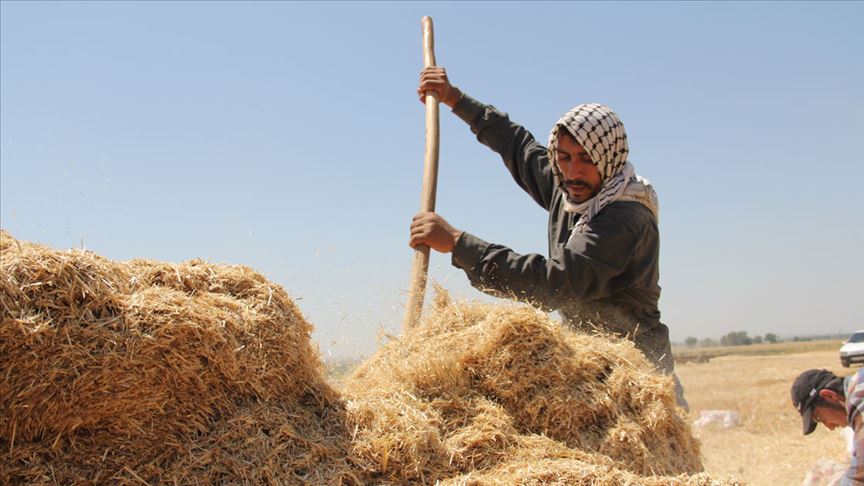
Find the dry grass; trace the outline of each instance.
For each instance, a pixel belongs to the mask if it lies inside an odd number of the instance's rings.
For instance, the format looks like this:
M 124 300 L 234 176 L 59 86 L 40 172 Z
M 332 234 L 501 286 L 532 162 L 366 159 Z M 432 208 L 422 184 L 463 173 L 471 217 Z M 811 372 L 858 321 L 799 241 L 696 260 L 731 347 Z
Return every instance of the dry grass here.
M 800 372 L 813 368 L 826 368 L 839 375 L 849 374 L 851 370 L 840 368 L 836 346 L 832 351 L 820 351 L 764 356 L 727 356 L 716 358 L 705 364 L 686 363 L 677 367 L 677 372 L 685 388 L 686 397 L 691 405 L 691 420 L 697 419 L 701 410 L 725 409 L 738 411 L 742 419 L 742 427 L 727 429 L 710 426 L 694 432 L 702 442 L 703 461 L 707 472 L 714 475 L 735 474 L 748 484 L 770 486 L 781 484 L 800 484 L 809 469 L 821 457 L 843 462 L 845 455 L 845 442 L 838 431 L 831 432 L 821 426 L 810 436 L 802 436 L 800 417 L 791 404 L 790 393 L 791 383 Z
M 422 325 L 388 344 L 345 381 L 343 394 L 324 381 L 322 363 L 310 340 L 311 326 L 284 290 L 248 268 L 193 261 L 176 265 L 149 261 L 114 262 L 82 250 L 60 251 L 16 240 L 0 232 L 0 484 L 436 484 L 442 484 L 713 485 L 736 484 L 703 474 L 698 445 L 676 401 L 670 377 L 658 375 L 630 341 L 574 333 L 527 305 L 493 306 L 450 302 L 443 292 Z
M 455 484 L 707 484 L 711 479 L 703 475 L 670 477 L 701 472 L 699 447 L 677 405 L 671 379 L 654 373 L 642 354 L 627 341 L 574 333 L 528 306 L 468 305 L 451 302 L 440 293 L 434 310 L 421 325 L 388 344 L 359 368 L 346 384 L 349 416 L 356 417 L 355 461 L 376 472 L 375 481 L 396 484 L 412 482 Z
M 139 260 L 120 264 L 81 250 L 58 251 L 39 245 L 17 241 L 0 230 L 0 462 L 0 483 L 132 483 L 151 482 L 209 483 L 242 479 L 258 483 L 279 483 L 305 477 L 338 477 L 345 469 L 346 435 L 341 401 L 323 379 L 321 360 L 310 342 L 311 326 L 284 291 L 247 267 L 211 265 L 199 260 L 177 265 Z

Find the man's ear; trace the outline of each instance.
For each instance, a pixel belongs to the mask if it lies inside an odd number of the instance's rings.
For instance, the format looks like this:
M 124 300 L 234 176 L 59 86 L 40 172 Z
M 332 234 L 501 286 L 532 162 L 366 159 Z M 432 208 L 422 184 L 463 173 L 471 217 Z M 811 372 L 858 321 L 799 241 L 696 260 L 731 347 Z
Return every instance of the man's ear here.
M 832 390 L 828 389 L 821 389 L 818 393 L 821 398 L 826 400 L 830 402 L 837 403 L 841 404 L 844 403 L 844 399 L 836 392 Z

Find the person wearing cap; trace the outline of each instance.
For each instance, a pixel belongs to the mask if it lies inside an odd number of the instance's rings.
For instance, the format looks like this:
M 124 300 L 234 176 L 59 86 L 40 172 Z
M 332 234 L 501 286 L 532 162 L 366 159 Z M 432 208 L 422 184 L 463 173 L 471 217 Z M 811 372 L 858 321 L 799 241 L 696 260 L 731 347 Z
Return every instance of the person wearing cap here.
M 864 427 L 862 427 L 862 411 L 864 411 L 864 369 L 860 369 L 854 375 L 847 377 L 840 377 L 827 370 L 811 369 L 800 374 L 793 383 L 791 391 L 792 402 L 802 418 L 804 436 L 812 433 L 819 422 L 832 431 L 836 427 L 852 427 L 854 434 L 854 447 L 851 464 L 840 484 L 844 486 L 851 485 L 864 486 Z
M 490 243 L 473 234 L 457 229 L 435 212 L 416 214 L 410 226 L 410 247 L 425 245 L 442 253 L 452 253 L 452 264 L 464 271 L 474 287 L 491 294 L 530 302 L 548 311 L 558 311 L 565 323 L 577 329 L 610 333 L 629 338 L 661 372 L 673 375 L 679 404 L 686 408 L 682 387 L 675 374 L 668 329 L 660 320 L 658 200 L 652 185 L 637 174 L 630 160 L 625 128 L 614 111 L 598 103 L 580 104 L 569 111 L 554 124 L 546 147 L 537 142 L 531 133 L 494 107 L 480 103 L 451 84 L 443 67 L 428 67 L 421 72 L 418 94 L 425 103 L 425 92 L 431 91 L 468 125 L 479 141 L 498 154 L 517 183 L 535 202 L 548 211 L 548 257 L 538 254 L 520 254 L 503 245 Z

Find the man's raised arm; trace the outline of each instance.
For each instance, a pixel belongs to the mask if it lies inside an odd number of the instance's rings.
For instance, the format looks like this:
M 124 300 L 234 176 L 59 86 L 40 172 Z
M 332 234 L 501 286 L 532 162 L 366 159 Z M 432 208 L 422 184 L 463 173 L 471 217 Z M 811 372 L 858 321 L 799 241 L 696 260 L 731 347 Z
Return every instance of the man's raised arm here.
M 421 71 L 420 80 L 417 92 L 421 100 L 425 103 L 425 92 L 431 90 L 437 93 L 440 101 L 451 108 L 453 112 L 468 124 L 479 141 L 500 155 L 517 184 L 545 209 L 549 209 L 554 188 L 554 180 L 545 147 L 538 143 L 530 132 L 520 125 L 511 122 L 507 114 L 501 112 L 489 105 L 485 105 L 464 94 L 456 87 L 451 84 L 444 68 L 434 65 Z

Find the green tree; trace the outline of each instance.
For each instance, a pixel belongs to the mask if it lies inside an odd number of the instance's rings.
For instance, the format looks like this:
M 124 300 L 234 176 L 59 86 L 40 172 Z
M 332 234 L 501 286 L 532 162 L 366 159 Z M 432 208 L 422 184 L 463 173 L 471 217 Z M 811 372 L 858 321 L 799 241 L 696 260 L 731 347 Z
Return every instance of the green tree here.
M 776 334 L 772 333 L 766 333 L 764 339 L 765 342 L 772 343 L 776 343 L 778 342 L 778 338 Z
M 720 343 L 724 346 L 731 346 L 748 345 L 752 344 L 753 340 L 748 336 L 746 331 L 739 331 L 735 332 L 731 332 L 727 334 L 722 337 Z
M 691 348 L 696 347 L 698 343 L 698 339 L 694 337 L 687 337 L 685 341 L 686 346 Z

